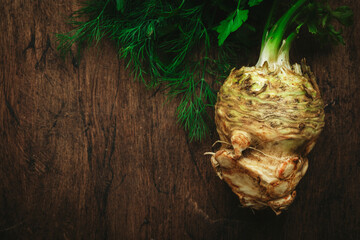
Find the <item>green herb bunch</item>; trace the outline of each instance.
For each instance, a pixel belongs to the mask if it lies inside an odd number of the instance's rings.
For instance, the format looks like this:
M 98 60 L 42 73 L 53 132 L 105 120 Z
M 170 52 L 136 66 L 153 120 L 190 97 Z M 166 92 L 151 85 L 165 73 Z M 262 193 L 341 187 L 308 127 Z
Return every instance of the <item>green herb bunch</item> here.
M 84 45 L 96 44 L 105 37 L 111 39 L 117 44 L 119 57 L 123 59 L 134 78 L 140 80 L 149 88 L 158 88 L 166 92 L 170 99 L 177 96 L 181 98 L 177 111 L 178 122 L 184 127 L 188 134 L 190 140 L 201 140 L 209 131 L 208 123 L 213 121 L 208 114 L 208 110 L 213 107 L 216 101 L 216 88 L 227 76 L 230 70 L 236 65 L 239 58 L 244 57 L 247 49 L 252 45 L 261 43 L 250 39 L 255 34 L 255 29 L 250 23 L 251 13 L 263 0 L 196 0 L 190 1 L 178 0 L 89 0 L 82 3 L 80 9 L 72 14 L 69 23 L 74 26 L 73 30 L 65 34 L 57 34 L 58 44 L 58 49 L 64 56 L 70 52 L 73 45 L 77 44 L 79 57 Z M 323 3 L 314 3 L 310 2 L 307 6 L 309 14 L 302 15 L 301 26 L 307 23 L 310 33 L 320 33 L 326 36 L 332 36 L 339 40 L 340 35 L 331 24 L 329 20 L 333 17 L 346 21 L 343 16 L 349 13 L 349 9 L 345 7 L 333 11 Z M 263 13 L 263 20 L 267 17 L 268 13 Z M 269 28 L 269 22 L 265 25 Z
M 241 43 L 245 40 L 240 35 L 231 42 L 223 44 L 225 39 L 245 22 L 248 16 L 248 8 L 262 1 L 222 1 L 218 0 L 208 1 L 175 1 L 147 0 L 143 1 L 135 0 L 130 1 L 122 0 L 91 0 L 83 3 L 80 9 L 72 14 L 69 22 L 76 28 L 67 34 L 58 34 L 58 50 L 65 55 L 71 50 L 72 45 L 76 43 L 81 48 L 84 44 L 97 43 L 104 37 L 109 38 L 117 43 L 119 56 L 125 60 L 135 79 L 139 79 L 149 88 L 159 87 L 167 93 L 170 98 L 180 96 L 181 100 L 177 110 L 178 121 L 188 132 L 190 140 L 201 140 L 209 130 L 207 122 L 212 119 L 207 112 L 208 108 L 213 107 L 216 101 L 215 84 L 225 78 L 237 57 L 232 53 L 238 52 L 239 45 L 233 42 Z M 229 17 L 220 24 L 215 15 L 225 16 L 230 13 Z M 247 25 L 247 31 L 253 31 L 251 27 Z M 218 41 L 223 47 L 218 47 Z

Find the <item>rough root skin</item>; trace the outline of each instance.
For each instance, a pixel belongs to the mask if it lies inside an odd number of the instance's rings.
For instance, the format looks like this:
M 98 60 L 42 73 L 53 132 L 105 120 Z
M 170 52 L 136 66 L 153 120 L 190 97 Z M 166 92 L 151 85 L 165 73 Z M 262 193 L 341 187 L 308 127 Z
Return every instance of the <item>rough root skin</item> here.
M 266 64 L 261 67 L 243 67 L 238 70 L 233 70 L 219 91 L 218 98 L 215 108 L 215 119 L 222 146 L 212 157 L 211 162 L 219 177 L 227 182 L 232 189 L 238 196 L 243 206 L 258 209 L 270 207 L 278 214 L 292 203 L 296 194 L 294 189 L 306 172 L 308 165 L 307 155 L 313 147 L 324 125 L 324 105 L 314 76 L 303 60 L 301 67 L 297 64 L 293 65 L 291 70 L 282 66 L 272 72 Z

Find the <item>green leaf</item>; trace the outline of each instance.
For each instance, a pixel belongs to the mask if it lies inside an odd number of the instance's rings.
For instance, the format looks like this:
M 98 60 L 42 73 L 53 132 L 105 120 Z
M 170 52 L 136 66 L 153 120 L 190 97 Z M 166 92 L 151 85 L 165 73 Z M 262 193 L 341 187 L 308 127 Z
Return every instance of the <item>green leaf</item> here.
M 308 24 L 308 29 L 310 33 L 315 34 L 319 31 L 318 30 L 316 24 L 315 24 L 312 23 Z
M 251 8 L 252 7 L 260 4 L 263 0 L 249 0 L 248 4 Z
M 233 12 L 224 20 L 219 23 L 221 24 L 214 29 L 219 33 L 218 38 L 218 45 L 221 46 L 229 35 L 230 35 L 230 33 L 235 31 L 240 28 L 243 23 L 247 20 L 248 16 L 248 10 L 242 10 L 238 9 Z
M 247 20 L 248 16 L 248 10 L 241 10 L 237 9 L 236 12 L 236 14 L 231 31 L 233 32 L 235 31 L 239 28 L 240 28 L 243 23 Z
M 328 19 L 328 15 L 326 15 L 322 18 L 321 23 L 323 28 L 325 28 L 325 27 L 328 23 L 329 17 Z
M 339 42 L 344 45 L 345 43 L 343 38 L 341 34 L 342 34 L 342 30 L 336 31 L 333 25 L 329 25 L 328 28 L 330 34 L 333 38 L 335 40 Z
M 124 8 L 125 10 L 124 6 L 125 8 L 125 0 L 116 0 L 116 5 L 117 11 L 121 11 L 119 12 L 124 13 Z
M 336 18 L 340 23 L 346 26 L 348 26 L 352 25 L 353 21 L 353 13 L 349 6 L 341 6 L 339 7 L 333 11 L 331 11 L 332 16 Z

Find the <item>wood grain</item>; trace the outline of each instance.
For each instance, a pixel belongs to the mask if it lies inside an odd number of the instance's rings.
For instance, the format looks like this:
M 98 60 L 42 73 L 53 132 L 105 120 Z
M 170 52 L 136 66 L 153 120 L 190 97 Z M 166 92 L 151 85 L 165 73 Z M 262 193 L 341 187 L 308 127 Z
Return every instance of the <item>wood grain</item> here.
M 306 56 L 316 75 L 326 103 L 326 127 L 310 157 L 310 166 L 307 174 L 299 185 L 297 198 L 288 211 L 278 216 L 267 210 L 253 213 L 250 209 L 241 208 L 237 199 L 226 184 L 218 179 L 204 152 L 211 150 L 211 145 L 217 138 L 216 133 L 201 143 L 188 143 L 186 133 L 176 124 L 175 111 L 177 100 L 163 104 L 166 99 L 161 93 L 149 91 L 141 84 L 133 80 L 117 57 L 112 43 L 105 41 L 100 49 L 89 48 L 80 62 L 70 57 L 63 61 L 56 50 L 54 32 L 66 32 L 71 28 L 65 24 L 65 19 L 76 7 L 76 1 L 45 1 L 5 0 L 0 11 L 1 21 L 0 54 L 0 239 L 360 239 L 360 197 L 358 185 L 360 181 L 360 114 L 359 110 L 360 40 L 360 2 L 353 0 L 343 0 L 337 3 L 350 5 L 355 13 L 354 25 L 345 31 L 346 45 L 334 47 L 326 51 L 318 51 L 319 46 L 308 41 L 294 48 L 294 55 L 299 58 Z

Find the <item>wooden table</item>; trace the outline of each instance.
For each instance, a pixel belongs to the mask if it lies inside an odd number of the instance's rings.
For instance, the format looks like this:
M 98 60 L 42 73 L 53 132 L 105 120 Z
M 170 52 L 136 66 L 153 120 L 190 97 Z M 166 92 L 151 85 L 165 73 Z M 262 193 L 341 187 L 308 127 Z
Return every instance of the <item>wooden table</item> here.
M 295 48 L 293 54 L 299 57 L 306 56 L 309 64 L 317 75 L 320 88 L 326 103 L 326 127 L 309 159 L 310 166 L 306 175 L 299 185 L 297 198 L 289 210 L 278 216 L 269 210 L 255 212 L 240 207 L 239 202 L 228 186 L 217 177 L 210 164 L 209 157 L 203 155 L 217 138 L 215 132 L 201 143 L 187 142 L 186 133 L 176 123 L 175 110 L 178 100 L 163 104 L 166 97 L 159 92 L 146 90 L 142 84 L 133 80 L 116 55 L 115 46 L 110 42 L 104 41 L 101 49 L 91 48 L 85 51 L 81 63 L 70 56 L 64 61 L 56 50 L 54 32 L 64 32 L 71 29 L 65 22 L 66 17 L 74 10 L 77 0 L 65 1 L 45 1 L 4 0 L 0 12 L 1 19 L 0 54 L 0 239 L 360 239 L 360 111 L 360 2 L 355 0 L 343 0 L 336 4 L 349 4 L 355 12 L 354 25 L 344 32 L 346 46 L 339 45 L 323 52 L 306 40 Z

